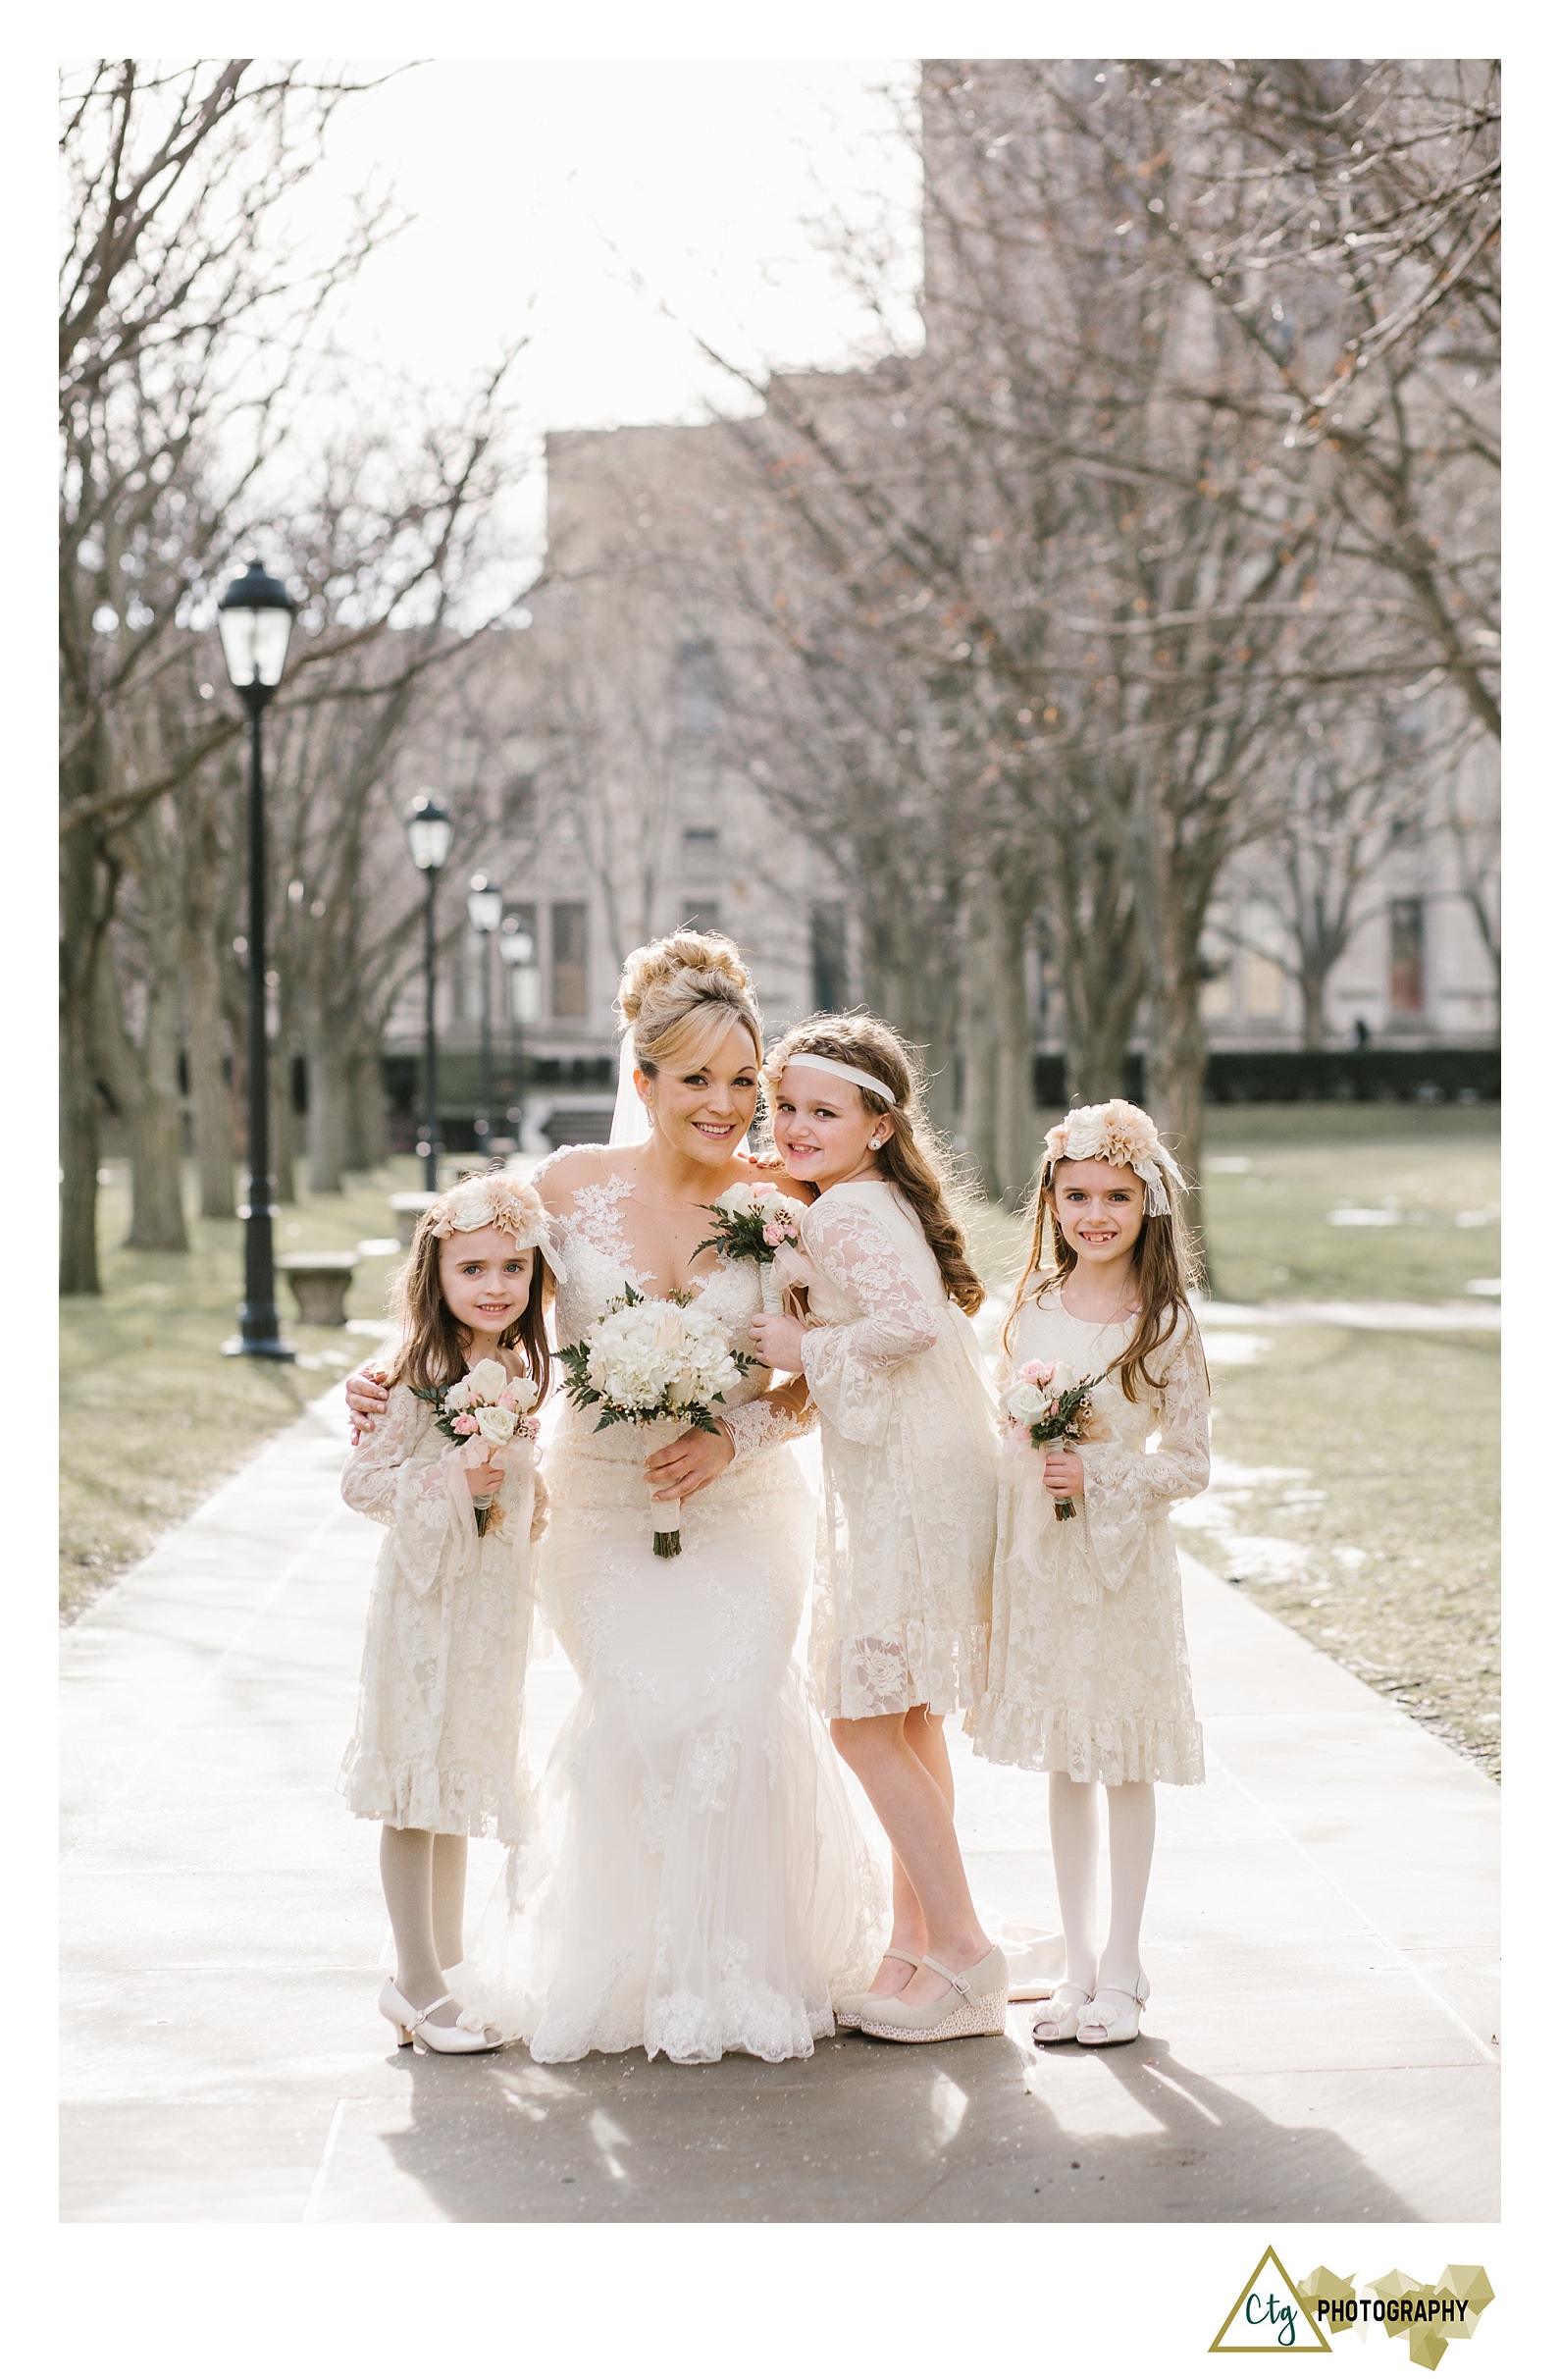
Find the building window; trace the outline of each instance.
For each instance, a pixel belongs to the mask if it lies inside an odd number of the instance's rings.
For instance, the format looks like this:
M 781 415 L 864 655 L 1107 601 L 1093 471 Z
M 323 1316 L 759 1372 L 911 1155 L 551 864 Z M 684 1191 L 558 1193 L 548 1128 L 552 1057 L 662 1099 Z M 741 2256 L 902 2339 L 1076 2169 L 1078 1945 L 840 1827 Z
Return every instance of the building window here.
M 694 860 L 713 856 L 718 849 L 719 839 L 719 830 L 717 826 L 698 825 L 683 828 L 683 842 L 685 855 Z
M 530 1026 L 541 1022 L 541 975 L 538 939 L 538 913 L 535 903 L 514 904 L 505 915 L 515 920 L 523 933 L 530 937 L 532 956 L 529 964 L 503 967 L 508 983 L 506 1012 L 517 1025 Z
M 583 1019 L 588 1015 L 587 935 L 587 911 L 585 903 L 556 902 L 551 905 L 551 1014 L 554 1020 Z
M 825 1011 L 844 1010 L 848 1000 L 846 919 L 844 903 L 813 903 L 810 916 L 811 994 L 813 1009 Z
M 1421 898 L 1394 898 L 1389 907 L 1389 983 L 1391 1012 L 1400 1016 L 1423 1015 L 1425 1004 L 1425 904 Z
M 1216 1019 L 1229 1016 L 1233 1007 L 1233 952 L 1229 940 L 1229 904 L 1220 901 L 1209 904 L 1200 954 L 1202 982 L 1201 1011 L 1205 1018 Z
M 720 693 L 715 652 L 710 642 L 686 640 L 678 645 L 676 663 L 676 699 L 678 734 L 685 739 L 702 739 L 715 735 L 720 721 Z
M 1247 1019 L 1274 1020 L 1282 1017 L 1285 1003 L 1285 979 L 1280 958 L 1283 942 L 1283 926 L 1277 911 L 1269 900 L 1254 900 L 1245 904 L 1242 976 L 1242 1008 Z
M 685 904 L 683 918 L 685 925 L 695 932 L 713 933 L 722 932 L 720 903 L 708 899 Z

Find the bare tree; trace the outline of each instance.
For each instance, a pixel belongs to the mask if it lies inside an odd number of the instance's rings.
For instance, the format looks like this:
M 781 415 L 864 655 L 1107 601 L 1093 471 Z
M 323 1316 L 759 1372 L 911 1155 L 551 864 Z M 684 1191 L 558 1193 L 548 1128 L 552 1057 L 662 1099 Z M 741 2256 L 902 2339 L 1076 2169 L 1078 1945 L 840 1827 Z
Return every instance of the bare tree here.
M 283 199 L 315 167 L 333 111 L 359 82 L 290 65 L 264 72 L 245 59 L 164 69 L 130 60 L 97 62 L 65 78 L 62 141 L 67 202 L 60 303 L 62 833 L 63 1288 L 96 1292 L 97 1084 L 104 1067 L 93 1025 L 103 1009 L 107 936 L 126 865 L 108 843 L 240 731 L 238 722 L 200 720 L 191 741 L 168 739 L 174 705 L 159 705 L 160 733 L 148 739 L 143 718 L 180 658 L 195 584 L 231 535 L 235 510 L 285 436 L 307 341 L 368 248 L 390 228 L 385 208 L 362 209 L 323 268 L 301 261 L 276 234 Z M 144 1227 L 182 1242 L 176 1189 L 144 1197 Z M 148 1117 L 167 1092 L 156 1068 L 137 1099 Z M 143 1166 L 169 1136 L 149 1127 L 141 1137 Z M 110 1035 L 120 1070 L 133 1062 L 124 1036 Z

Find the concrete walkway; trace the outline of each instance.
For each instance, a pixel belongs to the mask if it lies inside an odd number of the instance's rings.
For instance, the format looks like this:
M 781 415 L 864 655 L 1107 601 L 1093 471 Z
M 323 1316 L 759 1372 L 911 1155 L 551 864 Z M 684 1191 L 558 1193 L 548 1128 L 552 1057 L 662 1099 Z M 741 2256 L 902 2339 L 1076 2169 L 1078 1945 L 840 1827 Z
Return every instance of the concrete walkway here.
M 338 1501 L 345 1419 L 335 1388 L 121 1582 L 64 1639 L 64 2215 L 74 2221 L 911 2220 L 920 2221 L 1491 2220 L 1498 2214 L 1495 2036 L 1497 1789 L 1477 1771 L 1210 1573 L 1187 1561 L 1187 1616 L 1211 1774 L 1203 1790 L 1166 1790 L 1146 1936 L 1154 1993 L 1141 2040 L 1111 2052 L 1029 2046 L 1030 2010 L 1014 2005 L 1008 2037 L 909 2050 L 848 2035 L 778 2068 L 738 2057 L 695 2070 L 630 2055 L 542 2069 L 520 2048 L 463 2061 L 396 2052 L 373 2003 L 390 1955 L 371 1827 L 346 1817 L 332 1781 L 351 1722 L 363 1611 L 380 1532 Z M 1042 1780 L 978 1763 L 957 1739 L 962 1826 L 980 1902 L 1046 1929 L 1054 1922 Z M 539 1764 L 573 1690 L 557 1660 L 533 1679 L 532 1749 Z M 494 1846 L 473 1846 L 473 1907 L 497 1868 Z

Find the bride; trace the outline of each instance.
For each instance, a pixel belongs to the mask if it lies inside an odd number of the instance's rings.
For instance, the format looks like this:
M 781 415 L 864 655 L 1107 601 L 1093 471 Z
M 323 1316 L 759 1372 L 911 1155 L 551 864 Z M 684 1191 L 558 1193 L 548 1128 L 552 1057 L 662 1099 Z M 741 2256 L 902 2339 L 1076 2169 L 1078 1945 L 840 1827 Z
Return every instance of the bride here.
M 810 2054 L 815 2037 L 834 2031 L 833 1998 L 869 1982 L 887 1931 L 884 1884 L 846 1797 L 845 1783 L 792 1657 L 810 1575 L 815 1505 L 787 1441 L 803 1429 L 797 1389 L 773 1391 L 755 1368 L 722 1408 L 715 1435 L 691 1430 L 648 1456 L 645 1434 L 632 1423 L 598 1430 L 590 1413 L 567 1407 L 554 1423 L 546 1464 L 554 1518 L 543 1548 L 543 1600 L 583 1689 L 550 1758 L 533 1822 L 485 1914 L 472 1954 L 454 1979 L 469 2024 L 488 2023 L 546 2063 L 638 2046 L 691 2063 L 739 2049 L 771 2061 Z M 582 1340 L 627 1285 L 651 1297 L 689 1291 L 743 1351 L 760 1300 L 756 1265 L 694 1252 L 710 1232 L 709 1201 L 750 1170 L 741 1146 L 755 1110 L 763 1033 L 749 975 L 726 937 L 684 930 L 630 954 L 618 994 L 642 1119 L 638 1144 L 561 1148 L 532 1177 L 560 1233 L 559 1344 Z M 682 1500 L 680 1559 L 652 1556 L 652 1501 Z

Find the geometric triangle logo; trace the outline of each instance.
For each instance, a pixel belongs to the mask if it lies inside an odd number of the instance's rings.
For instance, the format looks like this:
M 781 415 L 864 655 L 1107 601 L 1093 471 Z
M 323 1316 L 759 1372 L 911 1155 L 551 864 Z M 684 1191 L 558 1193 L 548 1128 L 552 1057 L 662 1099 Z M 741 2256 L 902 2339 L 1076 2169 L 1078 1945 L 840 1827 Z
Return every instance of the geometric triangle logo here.
M 1271 2245 L 1239 2293 L 1209 2353 L 1331 2353 L 1330 2346 L 1301 2303 L 1297 2291 Z

